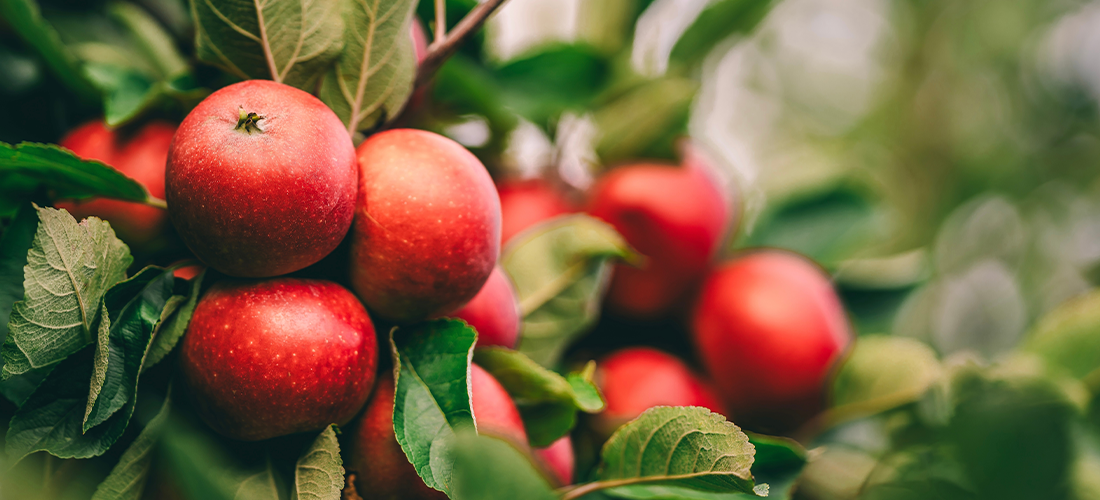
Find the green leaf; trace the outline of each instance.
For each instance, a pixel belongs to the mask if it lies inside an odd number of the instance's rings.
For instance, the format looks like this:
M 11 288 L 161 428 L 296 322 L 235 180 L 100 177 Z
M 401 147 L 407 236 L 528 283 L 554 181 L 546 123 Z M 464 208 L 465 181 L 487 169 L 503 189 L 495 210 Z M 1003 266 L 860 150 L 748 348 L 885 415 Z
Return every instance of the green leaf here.
M 1077 378 L 1086 378 L 1100 384 L 1100 359 L 1097 355 L 1100 351 L 1100 291 L 1094 291 L 1089 294 L 1070 300 L 1042 318 L 1025 344 L 1026 349 L 1039 355 L 1049 364 L 1060 368 Z
M 240 498 L 256 498 L 248 495 L 254 486 L 260 491 L 269 492 L 274 486 L 269 489 L 259 488 L 257 483 L 275 484 L 274 476 L 265 476 L 263 470 L 253 478 L 245 478 L 243 482 L 234 477 L 235 468 L 233 463 L 210 436 L 200 431 L 183 421 L 170 419 L 167 428 L 163 434 L 158 460 L 164 463 L 183 491 L 185 498 L 209 500 L 236 500 Z M 264 499 L 274 499 L 279 497 L 268 495 Z
M 108 4 L 108 10 L 112 18 L 119 22 L 136 42 L 137 47 L 154 66 L 161 77 L 165 78 L 191 71 L 187 61 L 177 48 L 174 40 L 164 27 L 144 9 L 133 4 L 120 2 Z
M 170 353 L 184 333 L 196 306 L 201 292 L 203 279 L 207 271 L 204 270 L 190 281 L 189 294 L 185 296 L 173 296 L 165 306 L 153 335 L 153 339 L 142 368 L 144 370 L 156 364 Z
M 151 197 L 143 185 L 104 163 L 92 160 L 82 160 L 70 151 L 55 145 L 24 142 L 14 146 L 0 142 L 0 184 L 23 178 L 35 179 L 54 191 L 56 198 L 77 199 L 92 197 L 103 197 L 156 205 L 157 201 Z
M 6 21 L 6 25 L 16 32 L 26 43 L 37 51 L 50 69 L 66 86 L 86 102 L 97 102 L 100 95 L 84 77 L 80 69 L 80 65 L 76 57 L 65 45 L 52 25 L 42 18 L 37 3 L 33 0 L 0 0 L 0 17 Z
M 196 0 L 191 3 L 196 32 L 196 52 L 199 59 L 222 68 L 243 79 L 269 79 L 309 91 L 313 89 L 316 77 L 332 64 L 340 54 L 343 47 L 344 19 L 341 14 L 342 1 L 286 1 Z
M 735 34 L 750 32 L 765 16 L 770 11 L 773 2 L 769 0 L 718 0 L 710 3 L 678 40 L 672 50 L 670 60 L 686 66 L 693 66 L 701 64 L 710 51 L 723 40 Z
M 156 80 L 132 68 L 90 62 L 84 66 L 86 77 L 104 92 L 104 118 L 107 124 L 112 127 L 124 124 L 134 119 L 156 102 L 161 94 Z
M 264 457 L 264 462 L 262 466 L 242 474 L 237 479 L 237 486 L 235 491 L 234 500 L 280 500 L 286 497 L 284 484 L 276 470 L 270 455 Z
M 591 382 L 575 376 L 578 385 L 589 385 L 584 390 L 587 396 L 596 391 L 597 399 L 579 397 L 570 381 L 558 374 L 542 367 L 520 352 L 498 347 L 488 347 L 475 349 L 474 361 L 494 376 L 508 392 L 520 411 L 531 445 L 535 447 L 546 447 L 569 432 L 575 426 L 577 410 L 595 414 L 603 409 L 604 402 Z
M 396 116 L 411 93 L 417 67 L 412 39 L 409 35 L 410 24 L 417 1 L 413 0 L 344 0 L 338 4 L 345 6 L 344 16 L 347 21 L 344 34 L 345 46 L 336 63 L 323 77 L 319 98 L 333 110 L 347 127 L 349 133 L 372 128 Z
M 103 454 L 123 433 L 133 413 L 135 400 L 131 399 L 125 406 L 100 425 L 84 432 L 83 424 L 88 392 L 88 380 L 92 370 L 93 347 L 88 347 L 69 357 L 56 366 L 15 414 L 10 423 L 5 442 L 7 456 L 16 461 L 35 451 L 45 451 L 60 458 L 89 458 Z
M 754 462 L 752 468 L 754 475 L 759 471 L 769 471 L 793 469 L 801 468 L 807 462 L 807 456 L 805 448 L 797 442 L 789 438 L 751 433 L 747 433 L 750 442 L 755 448 Z
M 594 379 L 596 365 L 595 361 L 589 361 L 581 371 L 567 374 L 566 379 L 572 388 L 575 398 L 578 403 L 580 408 L 589 413 L 602 411 L 605 405 L 605 402 Z
M 600 133 L 600 138 L 596 146 L 596 152 L 605 165 L 639 157 L 676 159 L 675 140 L 685 134 L 691 105 L 698 86 L 693 80 L 667 77 L 650 81 L 636 87 L 602 106 L 594 112 L 593 118 Z
M 495 72 L 499 88 L 504 92 L 496 94 L 495 98 L 532 122 L 545 127 L 564 111 L 572 109 L 580 110 L 591 104 L 606 85 L 610 75 L 609 62 L 592 47 L 580 44 L 562 44 L 557 46 L 541 48 L 536 54 L 520 59 L 510 61 Z
M 84 425 L 85 431 L 101 423 L 135 397 L 138 378 L 156 326 L 167 301 L 173 294 L 173 271 L 151 266 L 145 268 L 133 277 L 115 285 L 104 295 L 103 304 L 104 316 L 101 320 L 91 388 L 89 394 Z
M 40 221 L 24 272 L 25 299 L 14 305 L 9 326 L 10 334 L 2 350 L 4 361 L 2 376 L 6 378 L 59 362 L 94 340 L 94 325 L 99 313 L 100 300 L 108 288 L 124 278 L 126 269 L 132 261 L 128 248 L 114 234 L 108 223 L 93 217 L 78 224 L 67 211 L 47 207 L 37 208 Z
M 609 494 L 633 498 L 632 492 L 642 490 L 631 486 L 646 485 L 721 493 L 731 492 L 754 493 L 754 481 L 750 470 L 753 463 L 754 448 L 745 434 L 735 425 L 727 421 L 721 416 L 701 407 L 653 407 L 618 429 L 603 447 L 597 483 L 583 486 L 590 489 L 609 488 Z
M 27 262 L 27 254 L 32 245 L 38 226 L 38 218 L 35 208 L 29 201 L 21 205 L 0 239 L 0 344 L 6 339 L 8 334 L 8 320 L 15 302 L 22 299 L 24 295 L 23 279 L 24 275 L 23 269 Z
M 612 259 L 631 259 L 635 255 L 623 238 L 608 224 L 586 215 L 571 215 L 557 218 L 534 227 L 513 239 L 501 259 L 502 265 L 515 284 L 523 317 L 522 335 L 518 349 L 540 365 L 550 367 L 556 365 L 562 353 L 574 339 L 593 325 L 598 317 L 600 301 L 610 277 Z
M 291 496 L 291 500 L 298 500 L 302 498 L 315 498 L 321 500 L 340 500 L 345 478 L 339 444 L 337 440 L 335 425 L 331 425 L 321 433 L 302 457 L 298 460 L 295 473 L 295 487 Z
M 396 437 L 408 459 L 428 486 L 445 492 L 449 491 L 451 483 L 451 462 L 446 453 L 446 445 L 458 429 L 474 427 L 469 390 L 469 366 L 476 337 L 475 331 L 463 322 L 456 320 L 435 320 L 392 330 L 390 340 L 394 356 L 396 385 L 393 418 Z
M 167 421 L 171 404 L 171 391 L 169 391 L 160 410 L 141 432 L 122 455 L 119 461 L 104 480 L 97 488 L 91 500 L 140 500 L 150 469 L 153 459 L 153 453 Z
M 918 400 L 941 377 L 942 369 L 935 353 L 929 346 L 915 339 L 903 337 L 874 335 L 859 338 L 835 378 L 833 389 L 833 408 L 831 412 L 836 419 L 858 418 L 882 412 Z
M 464 431 L 456 437 L 451 447 L 454 461 L 454 485 L 451 498 L 455 500 L 511 500 L 515 499 L 534 500 L 550 500 L 558 498 L 544 478 L 537 472 L 526 457 L 521 452 L 505 441 Z

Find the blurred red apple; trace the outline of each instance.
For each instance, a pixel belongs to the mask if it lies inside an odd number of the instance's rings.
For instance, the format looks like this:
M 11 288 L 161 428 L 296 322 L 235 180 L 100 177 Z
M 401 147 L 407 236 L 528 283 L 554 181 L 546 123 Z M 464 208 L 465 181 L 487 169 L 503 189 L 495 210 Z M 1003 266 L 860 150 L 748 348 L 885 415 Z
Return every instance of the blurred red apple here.
M 214 285 L 199 301 L 182 342 L 179 365 L 201 419 L 222 435 L 239 440 L 260 440 L 294 433 L 318 430 L 332 423 L 344 424 L 356 415 L 367 399 L 374 382 L 378 347 L 372 322 L 355 296 L 338 284 L 322 281 L 283 278 L 261 281 L 222 281 Z
M 551 473 L 551 479 L 555 482 L 555 486 L 564 486 L 572 484 L 575 459 L 571 437 L 567 435 L 557 440 L 548 447 L 534 450 L 534 454 L 543 467 Z
M 197 263 L 188 265 L 175 269 L 173 273 L 174 277 L 176 278 L 188 280 L 192 279 L 205 269 L 206 266 Z M 177 261 L 174 265 L 181 261 Z
M 532 180 L 505 182 L 498 185 L 502 216 L 502 245 L 506 243 L 514 236 L 531 226 L 550 218 L 569 213 L 574 211 L 562 194 L 545 181 L 538 179 Z
M 828 374 L 850 343 L 851 333 L 844 311 L 827 275 L 809 260 L 786 251 L 764 250 L 741 256 L 722 265 L 707 276 L 693 316 L 693 338 L 698 354 L 715 382 L 734 418 L 759 421 L 777 430 L 796 425 L 820 408 Z
M 650 318 L 666 314 L 683 300 L 687 294 L 701 279 L 721 245 L 733 218 L 729 197 L 699 161 L 690 161 L 682 168 L 656 164 L 636 164 L 616 168 L 601 178 L 592 191 L 589 213 L 608 222 L 636 249 L 647 258 L 640 268 L 621 265 L 616 267 L 606 300 L 611 310 L 637 318 Z
M 422 62 L 427 55 L 428 51 L 428 41 L 426 33 L 418 18 L 413 17 L 410 27 L 410 35 L 413 41 L 415 56 L 418 64 Z
M 141 184 L 156 198 L 165 198 L 165 164 L 175 127 L 164 122 L 153 122 L 146 125 L 129 138 L 122 138 L 113 130 L 107 128 L 103 122 L 96 121 L 87 123 L 70 132 L 59 144 L 84 159 L 97 160 L 112 166 Z M 162 209 L 142 204 L 102 198 L 94 198 L 81 201 L 62 201 L 55 204 L 58 208 L 65 208 L 79 221 L 91 215 L 108 221 L 119 237 L 124 241 L 139 248 L 146 246 L 160 235 L 166 226 L 168 214 Z
M 351 139 L 340 119 L 322 101 L 296 88 L 266 80 L 250 80 L 224 87 L 203 100 L 181 123 L 170 148 L 166 178 L 166 192 L 170 216 L 183 241 L 202 262 L 228 275 L 246 277 L 266 277 L 290 273 L 315 263 L 335 249 L 351 226 L 359 172 Z
M 393 427 L 394 382 L 391 373 L 383 373 L 361 419 L 352 426 L 354 433 L 348 454 L 347 471 L 357 473 L 357 490 L 367 498 L 382 500 L 448 499 L 446 495 L 425 485 L 418 475 L 397 441 Z M 478 432 L 506 439 L 524 448 L 527 444 L 526 433 L 518 411 L 511 398 L 495 378 L 477 365 L 470 365 L 471 404 Z
M 597 365 L 596 380 L 606 401 L 605 411 L 598 416 L 600 431 L 609 432 L 619 425 L 637 417 L 646 410 L 655 406 L 701 406 L 718 413 L 725 413 L 718 399 L 709 385 L 704 382 L 679 359 L 662 351 L 646 347 L 633 347 L 619 350 L 607 356 Z
M 451 313 L 471 300 L 485 284 L 499 256 L 500 226 L 500 204 L 489 174 L 477 158 L 453 140 L 427 131 L 408 129 L 395 129 L 373 135 L 361 144 L 357 151 L 361 171 L 356 217 L 351 234 L 351 281 L 357 294 L 377 317 L 399 323 L 411 322 Z
M 515 348 L 520 330 L 520 314 L 518 300 L 515 289 L 510 279 L 498 264 L 493 270 L 485 284 L 475 297 L 463 307 L 449 316 L 464 320 L 478 332 L 477 346 L 496 346 Z

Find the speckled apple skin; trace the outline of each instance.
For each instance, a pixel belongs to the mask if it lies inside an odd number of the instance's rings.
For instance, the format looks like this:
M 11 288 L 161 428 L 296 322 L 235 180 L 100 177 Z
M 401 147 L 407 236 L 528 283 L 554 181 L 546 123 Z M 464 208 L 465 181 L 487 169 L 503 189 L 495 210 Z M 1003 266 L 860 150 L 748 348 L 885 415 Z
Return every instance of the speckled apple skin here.
M 766 421 L 775 430 L 797 425 L 821 408 L 829 372 L 851 343 L 851 331 L 841 303 L 826 273 L 803 256 L 781 250 L 762 250 L 743 255 L 722 265 L 711 272 L 704 283 L 692 321 L 692 336 L 698 355 L 712 377 L 733 418 L 750 422 Z
M 265 80 L 250 80 L 224 87 L 203 100 L 182 122 L 171 144 L 166 174 L 166 197 L 172 221 L 185 243 L 200 260 L 227 275 L 243 277 L 268 277 L 289 273 L 313 264 L 334 250 L 351 226 L 359 177 L 354 148 L 347 130 L 333 112 L 312 95 L 289 86 Z M 263 116 L 257 123 L 262 132 L 247 133 L 236 129 L 240 109 Z
M 599 417 L 610 421 L 613 426 L 636 418 L 647 409 L 656 406 L 701 406 L 718 413 L 724 413 L 718 398 L 711 387 L 694 373 L 679 359 L 662 351 L 646 347 L 632 347 L 616 351 L 602 359 L 597 366 L 596 380 L 606 401 L 606 408 Z
M 59 145 L 70 150 L 83 159 L 97 160 L 112 166 L 143 185 L 151 195 L 160 198 L 165 197 L 165 167 L 169 146 L 176 129 L 172 125 L 162 122 L 150 122 L 130 137 L 123 138 L 100 121 L 93 121 L 76 128 L 60 141 Z M 108 221 L 119 237 L 129 244 L 143 247 L 158 237 L 167 226 L 168 214 L 163 209 L 138 203 L 102 198 L 92 198 L 87 200 L 57 202 L 54 206 L 67 209 L 78 221 L 92 215 Z
M 262 281 L 223 281 L 214 285 L 199 301 L 181 345 L 180 369 L 199 414 L 208 425 L 226 437 L 248 441 L 261 440 L 294 433 L 318 430 L 332 423 L 345 424 L 364 406 L 375 380 L 377 349 L 375 330 L 365 309 L 351 292 L 332 282 L 282 278 Z
M 455 141 L 431 132 L 409 129 L 396 129 L 370 136 L 357 150 L 360 168 L 359 192 L 351 235 L 351 280 L 354 290 L 376 317 L 397 323 L 406 323 L 439 316 L 455 311 L 475 296 L 489 276 L 499 256 L 501 219 L 499 199 L 489 174 L 478 159 Z
M 505 244 L 517 234 L 536 224 L 548 219 L 569 213 L 574 211 L 562 194 L 547 182 L 540 179 L 506 182 L 498 184 L 498 194 L 501 202 L 502 220 L 502 244 Z
M 514 349 L 517 343 L 520 329 L 520 313 L 518 299 L 515 289 L 510 279 L 501 267 L 497 265 L 484 285 L 474 298 L 450 316 L 465 321 L 478 332 L 477 347 L 498 346 Z

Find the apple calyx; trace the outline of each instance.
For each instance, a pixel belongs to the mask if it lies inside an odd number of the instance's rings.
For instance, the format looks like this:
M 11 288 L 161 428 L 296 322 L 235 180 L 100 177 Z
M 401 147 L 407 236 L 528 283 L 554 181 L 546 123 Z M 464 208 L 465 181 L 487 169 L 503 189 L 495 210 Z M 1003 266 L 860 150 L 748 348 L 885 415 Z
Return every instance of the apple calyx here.
M 264 131 L 258 127 L 258 121 L 263 119 L 264 117 L 253 112 L 246 112 L 242 105 L 239 109 L 239 116 L 238 121 L 234 129 L 240 131 L 242 131 L 250 135 L 254 133 L 261 133 Z

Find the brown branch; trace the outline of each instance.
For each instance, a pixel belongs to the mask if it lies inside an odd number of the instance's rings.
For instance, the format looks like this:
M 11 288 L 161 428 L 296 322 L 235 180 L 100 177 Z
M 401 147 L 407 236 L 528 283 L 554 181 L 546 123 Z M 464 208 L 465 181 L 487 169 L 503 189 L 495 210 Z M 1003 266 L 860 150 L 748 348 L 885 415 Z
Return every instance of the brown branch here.
M 357 476 L 353 473 L 348 473 L 345 477 L 345 486 L 341 493 L 341 500 L 364 500 L 358 493 L 354 484 Z
M 434 41 L 428 48 L 428 53 L 420 64 L 418 70 L 415 83 L 415 88 L 420 88 L 427 84 L 446 60 L 450 58 L 458 49 L 462 42 L 481 27 L 492 13 L 507 0 L 486 0 L 475 7 L 441 40 Z

